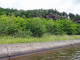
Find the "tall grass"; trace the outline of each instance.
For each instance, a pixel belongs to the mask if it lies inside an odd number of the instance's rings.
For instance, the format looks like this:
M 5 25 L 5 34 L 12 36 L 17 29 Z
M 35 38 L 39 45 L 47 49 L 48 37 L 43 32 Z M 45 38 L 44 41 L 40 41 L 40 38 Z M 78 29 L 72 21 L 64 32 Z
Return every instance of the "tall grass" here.
M 0 44 L 8 44 L 19 43 L 23 43 L 36 42 L 41 42 L 50 41 L 54 41 L 67 40 L 80 39 L 80 35 L 47 35 L 45 36 L 45 35 L 40 38 L 36 37 L 32 37 L 24 38 L 18 37 L 16 38 L 12 36 L 8 36 L 2 37 L 4 36 L 1 37 L 0 35 Z

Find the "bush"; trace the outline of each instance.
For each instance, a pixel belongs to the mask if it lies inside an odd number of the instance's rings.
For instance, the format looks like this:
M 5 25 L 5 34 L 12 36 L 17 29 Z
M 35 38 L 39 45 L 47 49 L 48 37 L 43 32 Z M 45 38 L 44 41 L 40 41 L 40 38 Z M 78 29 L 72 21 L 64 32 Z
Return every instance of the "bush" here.
M 76 34 L 79 35 L 80 35 L 80 24 L 76 24 L 77 28 L 76 26 Z
M 45 25 L 42 24 L 42 20 L 39 19 L 41 18 L 34 18 L 31 20 L 33 20 L 30 24 L 30 30 L 33 34 L 33 36 L 39 36 L 40 37 L 44 34 L 46 30 Z
M 19 37 L 26 38 L 30 36 L 32 36 L 32 32 L 30 30 L 26 31 L 23 31 L 19 30 L 18 32 L 14 33 L 14 35 L 12 36 Z
M 46 22 L 45 24 L 46 28 L 46 32 L 53 34 L 54 34 L 54 30 L 53 25 L 54 24 L 52 19 L 47 21 Z
M 63 34 L 65 31 L 65 34 L 72 35 L 72 34 L 76 34 L 76 29 L 75 31 L 76 27 L 75 23 L 72 22 L 72 20 L 63 19 L 59 21 L 60 25 L 60 27 L 59 27 L 62 32 L 63 30 Z
M 13 34 L 12 35 L 19 30 L 17 28 L 15 25 L 10 24 L 6 26 L 4 30 L 5 33 L 9 35 L 9 34 Z
M 59 35 L 63 34 L 63 32 L 61 28 L 61 24 L 60 24 L 59 20 L 55 20 L 53 26 L 53 30 L 55 35 Z

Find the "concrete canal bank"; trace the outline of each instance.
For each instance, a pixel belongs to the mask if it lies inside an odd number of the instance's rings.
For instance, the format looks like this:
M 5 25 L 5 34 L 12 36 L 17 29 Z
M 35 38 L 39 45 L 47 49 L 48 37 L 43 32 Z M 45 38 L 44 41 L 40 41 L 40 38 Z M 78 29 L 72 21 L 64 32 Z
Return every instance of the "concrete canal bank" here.
M 6 44 L 0 45 L 0 60 L 6 58 L 19 56 L 24 55 L 35 53 L 45 51 L 57 49 L 66 47 L 80 44 L 80 40 L 66 40 L 62 41 L 56 41 L 44 42 L 40 42 L 28 43 L 14 44 Z

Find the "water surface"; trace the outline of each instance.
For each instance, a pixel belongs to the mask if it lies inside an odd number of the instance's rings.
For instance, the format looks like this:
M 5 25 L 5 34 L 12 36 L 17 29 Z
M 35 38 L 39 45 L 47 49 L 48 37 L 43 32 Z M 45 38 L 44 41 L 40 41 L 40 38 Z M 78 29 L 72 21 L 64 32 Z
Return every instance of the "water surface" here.
M 77 46 L 73 46 L 59 49 L 49 51 L 45 52 L 37 53 L 31 55 L 27 55 L 22 57 L 19 57 L 11 59 L 9 60 L 80 60 L 80 45 L 75 45 Z

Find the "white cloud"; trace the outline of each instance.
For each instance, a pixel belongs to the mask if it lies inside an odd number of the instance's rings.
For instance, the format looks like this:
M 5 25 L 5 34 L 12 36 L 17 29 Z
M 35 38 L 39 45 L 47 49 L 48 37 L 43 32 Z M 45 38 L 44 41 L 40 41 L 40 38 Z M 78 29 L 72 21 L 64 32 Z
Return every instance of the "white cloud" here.
M 18 9 L 24 9 L 24 7 L 22 3 L 21 4 L 20 0 L 17 0 L 13 2 L 12 7 Z
M 13 3 L 15 0 L 0 0 L 0 7 L 7 8 L 11 8 Z

